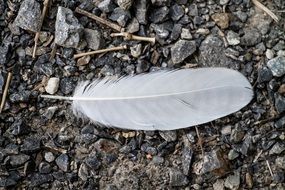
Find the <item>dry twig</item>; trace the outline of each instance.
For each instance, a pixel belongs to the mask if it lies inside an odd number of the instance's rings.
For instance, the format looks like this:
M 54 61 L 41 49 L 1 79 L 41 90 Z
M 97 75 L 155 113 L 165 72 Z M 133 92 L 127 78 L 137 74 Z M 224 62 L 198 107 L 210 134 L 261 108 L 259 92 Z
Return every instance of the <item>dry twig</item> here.
M 117 37 L 120 36 L 125 38 L 127 40 L 145 41 L 152 43 L 150 44 L 155 44 L 155 38 L 153 37 L 146 37 L 134 35 L 130 33 L 126 32 L 123 32 L 119 33 L 113 33 L 109 36 L 113 37 Z
M 74 55 L 74 59 L 76 59 L 84 56 L 97 54 L 104 53 L 112 51 L 124 50 L 128 48 L 127 47 L 125 44 L 124 46 L 112 47 L 113 48 L 102 49 L 94 51 L 83 53 L 76 54 Z
M 111 28 L 115 30 L 120 32 L 122 31 L 122 27 L 109 21 L 95 15 L 84 10 L 77 7 L 75 10 L 75 12 L 76 12 L 83 15 L 88 17 L 94 20 Z
M 48 8 L 49 0 L 45 0 L 43 4 L 44 4 L 43 11 L 41 16 L 40 25 L 40 29 L 41 29 L 46 13 Z M 34 43 L 35 43 L 32 56 L 34 58 L 36 57 L 37 45 L 40 33 L 40 31 L 38 31 L 35 36 Z
M 12 77 L 12 73 L 10 72 L 9 71 L 7 78 L 4 90 L 1 101 L 0 109 L 0 113 L 2 113 L 3 110 L 5 105 L 6 99 L 8 92 L 8 91 Z
M 252 0 L 252 1 L 256 7 L 260 8 L 262 10 L 270 16 L 275 22 L 279 22 L 279 18 L 270 10 L 265 6 L 257 0 Z
M 272 178 L 274 177 L 274 175 L 271 168 L 269 163 L 267 159 L 266 162 L 266 163 L 269 170 Z
M 202 154 L 203 158 L 204 156 L 204 152 L 202 142 L 203 144 L 203 142 L 201 137 L 197 126 L 195 126 L 196 133 L 198 138 L 198 143 L 200 147 Z

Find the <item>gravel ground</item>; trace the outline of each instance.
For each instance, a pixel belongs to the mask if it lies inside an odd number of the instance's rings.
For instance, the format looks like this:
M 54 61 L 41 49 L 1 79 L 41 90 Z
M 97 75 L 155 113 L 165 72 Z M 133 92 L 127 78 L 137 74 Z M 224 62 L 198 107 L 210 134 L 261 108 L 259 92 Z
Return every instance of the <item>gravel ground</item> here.
M 277 189 L 284 189 L 285 185 L 285 140 L 284 128 L 285 124 L 285 49 L 284 18 L 285 0 L 260 1 L 280 18 L 276 23 L 272 18 L 259 9 L 249 0 L 176 0 L 51 0 L 40 34 L 36 59 L 31 59 L 35 33 L 39 28 L 43 0 L 0 0 L 0 94 L 2 98 L 8 71 L 13 74 L 5 107 L 0 116 L 0 187 L 4 189 L 133 189 Z M 71 95 L 78 81 L 107 76 L 116 77 L 166 69 L 201 67 L 219 67 L 221 66 L 238 70 L 246 76 L 254 87 L 254 97 L 250 104 L 240 111 L 229 116 L 198 127 L 198 132 L 194 127 L 175 131 L 164 132 L 130 131 L 96 126 L 75 118 L 70 109 L 70 102 L 41 99 L 39 94 Z M 153 45 L 147 42 L 125 40 L 121 37 L 109 37 L 113 30 L 75 12 L 76 6 L 80 8 L 115 23 L 130 33 L 142 36 L 155 37 L 157 42 Z M 94 56 L 88 56 L 78 59 L 73 59 L 74 54 L 128 44 L 131 50 L 116 51 Z M 57 45 L 55 57 L 50 59 L 54 45 L 55 41 Z

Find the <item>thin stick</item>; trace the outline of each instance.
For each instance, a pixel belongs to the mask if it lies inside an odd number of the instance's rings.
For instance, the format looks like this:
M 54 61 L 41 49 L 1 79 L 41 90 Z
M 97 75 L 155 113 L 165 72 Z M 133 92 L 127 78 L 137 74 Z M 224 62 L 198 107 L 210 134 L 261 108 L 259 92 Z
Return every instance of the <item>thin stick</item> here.
M 115 30 L 120 32 L 122 31 L 122 27 L 109 21 L 95 15 L 84 10 L 77 7 L 75 10 L 75 12 L 76 12 L 83 15 L 88 17 L 94 20 L 111 28 Z
M 267 159 L 266 162 L 266 163 L 269 170 L 272 178 L 274 177 L 274 175 L 271 168 L 269 163 Z
M 199 131 L 197 126 L 195 126 L 196 133 L 198 138 L 198 143 L 200 147 L 202 154 L 202 156 L 204 156 L 204 152 L 202 144 L 202 139 L 201 139 Z
M 261 150 L 254 159 L 253 162 L 254 163 L 256 163 L 259 158 L 263 152 L 262 150 Z
M 279 22 L 279 18 L 270 10 L 265 6 L 257 0 L 252 0 L 252 1 L 255 5 L 255 6 L 259 8 L 269 15 L 274 21 L 278 23 Z
M 103 49 L 98 50 L 89 52 L 76 54 L 74 55 L 74 59 L 76 59 L 84 56 L 97 54 L 104 53 L 112 51 L 115 51 L 127 49 L 127 47 L 125 44 L 124 46 L 120 46 L 111 48 Z
M 1 114 L 3 110 L 5 105 L 6 99 L 8 92 L 8 91 L 12 77 L 12 73 L 10 72 L 9 71 L 7 78 L 4 90 L 2 97 L 0 108 L 0 112 Z
M 41 16 L 40 25 L 40 30 L 41 30 L 44 19 L 48 8 L 49 0 L 45 0 L 43 4 L 44 4 L 43 11 Z M 40 31 L 36 32 L 36 33 L 34 41 L 35 43 L 32 56 L 34 59 L 36 56 L 37 46 L 40 33 Z
M 146 37 L 134 35 L 130 33 L 126 32 L 122 32 L 120 33 L 113 33 L 109 36 L 114 37 L 121 36 L 125 38 L 127 40 L 131 40 L 144 41 L 151 42 L 149 43 L 155 44 L 155 37 Z
M 67 97 L 61 96 L 47 95 L 40 95 L 41 98 L 53 99 L 60 100 L 73 100 L 73 97 Z

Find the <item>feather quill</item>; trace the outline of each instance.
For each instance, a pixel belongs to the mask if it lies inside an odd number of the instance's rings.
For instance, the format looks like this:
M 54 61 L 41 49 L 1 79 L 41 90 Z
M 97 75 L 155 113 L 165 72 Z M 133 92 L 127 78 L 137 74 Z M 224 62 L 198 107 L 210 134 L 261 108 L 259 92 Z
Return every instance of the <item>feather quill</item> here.
M 202 68 L 198 69 L 186 69 L 171 71 L 160 71 L 147 74 L 125 77 L 115 80 L 106 78 L 102 80 L 98 79 L 93 82 L 84 82 L 77 85 L 73 97 L 63 97 L 63 99 L 73 100 L 72 108 L 75 115 L 87 117 L 93 122 L 120 128 L 136 130 L 173 130 L 206 123 L 238 111 L 249 103 L 253 96 L 252 87 L 246 78 L 240 73 L 236 71 L 224 68 Z M 43 96 L 49 98 L 53 96 Z

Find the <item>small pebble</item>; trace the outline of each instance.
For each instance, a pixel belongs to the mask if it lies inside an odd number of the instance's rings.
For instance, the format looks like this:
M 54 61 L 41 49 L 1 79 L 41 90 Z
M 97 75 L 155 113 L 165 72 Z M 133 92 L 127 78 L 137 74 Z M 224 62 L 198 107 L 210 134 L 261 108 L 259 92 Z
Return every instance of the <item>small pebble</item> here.
M 55 77 L 53 77 L 49 79 L 47 84 L 45 88 L 46 92 L 53 95 L 54 94 L 58 91 L 59 85 L 59 83 L 60 79 Z

